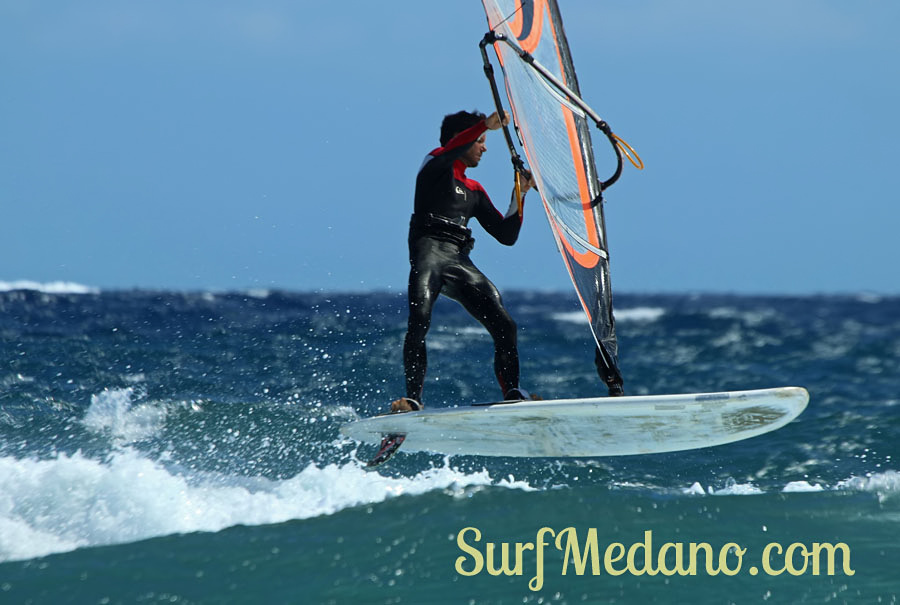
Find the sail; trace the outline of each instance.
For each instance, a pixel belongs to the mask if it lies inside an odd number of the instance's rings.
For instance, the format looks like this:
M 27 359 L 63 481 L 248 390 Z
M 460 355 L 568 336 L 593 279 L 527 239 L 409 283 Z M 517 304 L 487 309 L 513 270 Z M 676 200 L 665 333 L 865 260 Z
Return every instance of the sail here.
M 620 376 L 617 365 L 617 346 L 613 316 L 608 254 L 601 191 L 616 178 L 621 170 L 621 156 L 617 150 L 619 166 L 613 178 L 602 184 L 596 171 L 590 133 L 590 122 L 600 120 L 581 100 L 573 64 L 556 0 L 483 0 L 491 32 L 482 43 L 485 69 L 489 70 L 485 44 L 493 44 L 503 71 L 506 92 L 519 139 L 534 177 L 556 242 L 590 325 L 608 374 L 606 380 Z M 494 83 L 495 102 L 500 100 Z M 515 164 L 515 151 L 508 137 Z

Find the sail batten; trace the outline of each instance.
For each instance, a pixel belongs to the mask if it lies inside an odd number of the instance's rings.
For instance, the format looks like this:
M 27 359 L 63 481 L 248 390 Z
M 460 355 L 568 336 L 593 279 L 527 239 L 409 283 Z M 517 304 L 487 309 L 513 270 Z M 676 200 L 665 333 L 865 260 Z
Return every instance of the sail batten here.
M 582 99 L 556 0 L 483 0 L 490 32 L 481 43 L 486 73 L 491 77 L 485 45 L 492 44 L 502 69 L 506 95 L 521 146 L 537 185 L 557 246 L 591 326 L 600 356 L 612 375 L 619 375 L 609 270 L 609 260 L 601 192 L 619 177 L 622 157 L 605 122 Z M 609 137 L 619 161 L 616 173 L 604 182 L 600 180 L 595 165 L 590 130 L 592 121 Z M 517 166 L 517 152 L 510 143 L 513 162 Z M 498 107 L 500 103 L 497 85 L 492 82 Z

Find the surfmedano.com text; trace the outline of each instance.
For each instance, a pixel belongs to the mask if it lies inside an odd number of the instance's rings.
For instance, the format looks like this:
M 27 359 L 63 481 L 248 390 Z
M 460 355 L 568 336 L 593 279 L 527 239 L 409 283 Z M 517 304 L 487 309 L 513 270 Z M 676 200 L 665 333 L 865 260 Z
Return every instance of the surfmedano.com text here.
M 644 531 L 643 540 L 628 545 L 614 541 L 601 551 L 596 528 L 590 528 L 580 536 L 577 528 L 569 527 L 557 531 L 549 527 L 542 527 L 537 531 L 534 542 L 484 542 L 479 528 L 465 527 L 458 532 L 456 542 L 463 554 L 456 559 L 455 571 L 463 576 L 474 576 L 485 572 L 493 576 L 518 576 L 533 574 L 528 583 L 530 589 L 535 592 L 543 587 L 545 571 L 545 549 L 554 548 L 563 555 L 560 574 L 620 576 L 627 573 L 635 576 L 648 575 L 682 576 L 703 574 L 734 576 L 743 572 L 755 576 L 762 572 L 767 575 L 836 575 L 838 566 L 844 575 L 852 576 L 850 547 L 845 543 L 793 543 L 786 545 L 771 541 L 756 556 L 733 541 L 716 548 L 706 542 L 673 542 L 655 543 L 652 530 Z

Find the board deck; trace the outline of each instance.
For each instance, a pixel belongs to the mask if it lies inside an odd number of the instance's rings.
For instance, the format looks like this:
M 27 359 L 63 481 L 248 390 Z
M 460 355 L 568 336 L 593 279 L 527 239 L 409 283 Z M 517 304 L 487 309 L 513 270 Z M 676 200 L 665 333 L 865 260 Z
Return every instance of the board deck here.
M 753 437 L 781 428 L 799 415 L 808 403 L 809 393 L 802 387 L 781 387 L 770 389 L 711 393 L 568 399 L 471 405 L 376 416 L 351 422 L 340 427 L 342 433 L 358 441 L 379 443 L 386 434 L 406 435 L 402 450 L 469 455 L 533 457 L 586 457 L 649 454 L 716 446 Z

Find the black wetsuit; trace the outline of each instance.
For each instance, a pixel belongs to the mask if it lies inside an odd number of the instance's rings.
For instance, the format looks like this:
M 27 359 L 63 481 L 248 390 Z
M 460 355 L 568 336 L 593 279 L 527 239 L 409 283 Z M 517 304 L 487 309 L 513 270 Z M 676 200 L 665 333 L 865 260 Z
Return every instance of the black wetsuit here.
M 417 176 L 414 208 L 409 231 L 410 270 L 408 290 L 409 302 L 409 323 L 404 345 L 404 359 L 407 397 L 421 401 L 427 363 L 425 339 L 430 324 L 433 305 L 441 293 L 459 302 L 488 330 L 494 341 L 495 348 L 494 369 L 503 394 L 518 386 L 519 370 L 516 335 L 516 325 L 504 307 L 498 289 L 472 262 L 469 257 L 474 241 L 467 226 L 469 219 L 475 217 L 488 233 L 505 245 L 512 245 L 518 239 L 522 218 L 515 204 L 505 216 L 496 209 L 482 186 L 465 175 L 465 164 L 459 159 L 487 129 L 483 120 L 474 126 L 458 134 L 445 145 L 429 153 Z

